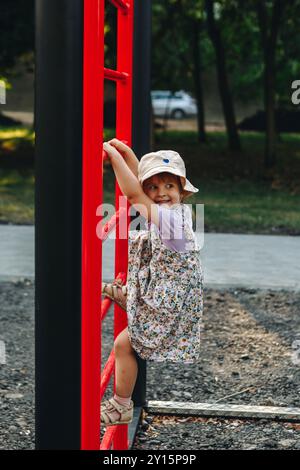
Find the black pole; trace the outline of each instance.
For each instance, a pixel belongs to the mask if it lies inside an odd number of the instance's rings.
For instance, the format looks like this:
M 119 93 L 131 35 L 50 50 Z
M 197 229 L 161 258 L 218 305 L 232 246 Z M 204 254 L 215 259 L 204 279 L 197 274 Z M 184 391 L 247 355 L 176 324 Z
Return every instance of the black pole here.
M 35 223 L 36 343 L 36 448 L 41 449 L 80 449 L 80 406 L 81 318 L 81 214 L 82 144 L 83 0 L 36 0 L 36 66 L 35 99 L 36 162 Z
M 135 153 L 140 157 L 144 154 L 150 151 L 151 133 L 150 135 L 151 123 L 150 79 L 151 61 L 151 0 L 135 0 L 134 5 L 134 49 L 133 72 L 133 119 L 132 123 L 133 127 L 132 144 Z M 136 354 L 139 370 L 137 380 L 132 398 L 136 406 L 142 406 L 146 405 L 146 361 L 143 360 Z

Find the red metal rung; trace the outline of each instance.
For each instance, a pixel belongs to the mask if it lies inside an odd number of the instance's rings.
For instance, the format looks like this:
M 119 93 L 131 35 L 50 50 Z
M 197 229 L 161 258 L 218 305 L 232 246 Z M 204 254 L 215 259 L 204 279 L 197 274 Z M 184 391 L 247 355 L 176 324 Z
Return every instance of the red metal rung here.
M 105 319 L 110 307 L 111 307 L 112 302 L 113 302 L 111 298 L 105 297 L 105 298 L 101 303 L 101 323 Z
M 100 395 L 100 399 L 104 398 L 103 397 L 110 380 L 114 368 L 115 362 L 114 348 L 112 350 L 101 375 Z
M 121 9 L 123 12 L 127 13 L 129 9 L 129 5 L 126 1 L 122 0 L 109 0 L 111 4 L 112 4 L 116 7 Z
M 107 238 L 109 234 L 112 230 L 118 226 L 120 218 L 125 211 L 125 213 L 127 212 L 126 208 L 122 207 L 110 218 L 110 220 L 103 226 L 104 227 L 100 226 L 98 237 L 104 242 Z
M 111 69 L 104 68 L 104 78 L 106 79 L 118 81 L 119 80 L 125 80 L 128 78 L 129 74 L 115 70 Z
M 118 425 L 114 425 L 116 426 L 109 426 L 104 434 L 100 447 L 100 450 L 110 450 L 113 442 L 113 439 L 118 428 Z

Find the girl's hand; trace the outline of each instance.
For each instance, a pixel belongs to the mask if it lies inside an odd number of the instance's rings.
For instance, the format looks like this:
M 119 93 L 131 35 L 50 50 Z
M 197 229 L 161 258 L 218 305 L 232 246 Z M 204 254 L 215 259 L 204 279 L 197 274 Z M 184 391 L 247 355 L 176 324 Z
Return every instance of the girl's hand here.
M 123 142 L 116 138 L 114 138 L 107 142 L 112 146 L 115 147 L 122 155 L 125 158 L 133 154 L 134 156 L 134 153 L 132 149 Z
M 123 142 L 115 138 L 114 138 L 106 143 L 104 150 L 108 152 L 108 157 L 109 159 L 113 158 L 117 154 L 121 157 L 133 174 L 138 178 L 138 169 L 139 161 L 136 156 L 132 149 Z
M 103 149 L 106 153 L 108 158 L 110 161 L 115 157 L 122 157 L 121 155 L 116 148 L 111 145 L 107 142 L 104 142 L 103 145 Z

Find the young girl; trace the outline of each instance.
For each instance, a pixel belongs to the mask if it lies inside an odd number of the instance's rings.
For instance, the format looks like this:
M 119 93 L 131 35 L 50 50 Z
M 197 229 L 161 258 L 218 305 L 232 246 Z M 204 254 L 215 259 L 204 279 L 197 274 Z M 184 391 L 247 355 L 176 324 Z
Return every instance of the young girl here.
M 203 308 L 203 280 L 199 248 L 192 225 L 192 216 L 190 208 L 183 203 L 184 199 L 199 191 L 187 180 L 185 165 L 179 154 L 171 150 L 163 150 L 146 154 L 139 161 L 129 147 L 117 139 L 104 143 L 103 147 L 109 158 L 121 190 L 128 200 L 146 220 L 146 230 L 129 230 L 129 243 L 127 285 L 122 287 L 118 282 L 102 285 L 102 292 L 120 305 L 127 311 L 128 325 L 114 341 L 115 360 L 116 390 L 115 396 L 101 404 L 101 422 L 106 425 L 126 424 L 132 421 L 133 411 L 133 403 L 131 399 L 138 372 L 136 353 L 143 359 L 157 362 L 168 361 L 176 363 L 194 363 L 199 359 L 200 341 L 200 326 Z

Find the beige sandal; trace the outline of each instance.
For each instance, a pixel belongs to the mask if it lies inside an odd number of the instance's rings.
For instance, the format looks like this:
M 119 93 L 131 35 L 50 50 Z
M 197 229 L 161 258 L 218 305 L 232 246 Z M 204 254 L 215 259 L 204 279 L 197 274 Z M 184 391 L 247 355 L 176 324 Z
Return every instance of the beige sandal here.
M 126 285 L 122 285 L 122 281 L 120 279 L 116 279 L 113 283 L 102 283 L 102 293 L 103 295 L 108 297 L 117 303 L 120 307 L 126 311 L 126 303 L 123 303 L 119 297 L 118 296 L 118 290 L 120 287 L 125 297 L 127 294 L 127 287 Z M 106 291 L 107 287 L 109 290 L 109 292 Z
M 133 410 L 134 404 L 132 400 L 130 401 L 130 405 L 122 405 L 115 400 L 114 398 L 110 398 L 110 399 L 102 403 L 101 404 L 101 423 L 107 426 L 122 424 L 128 424 L 132 422 L 133 416 Z M 114 412 L 117 411 L 120 415 L 119 419 L 113 419 L 110 413 Z

